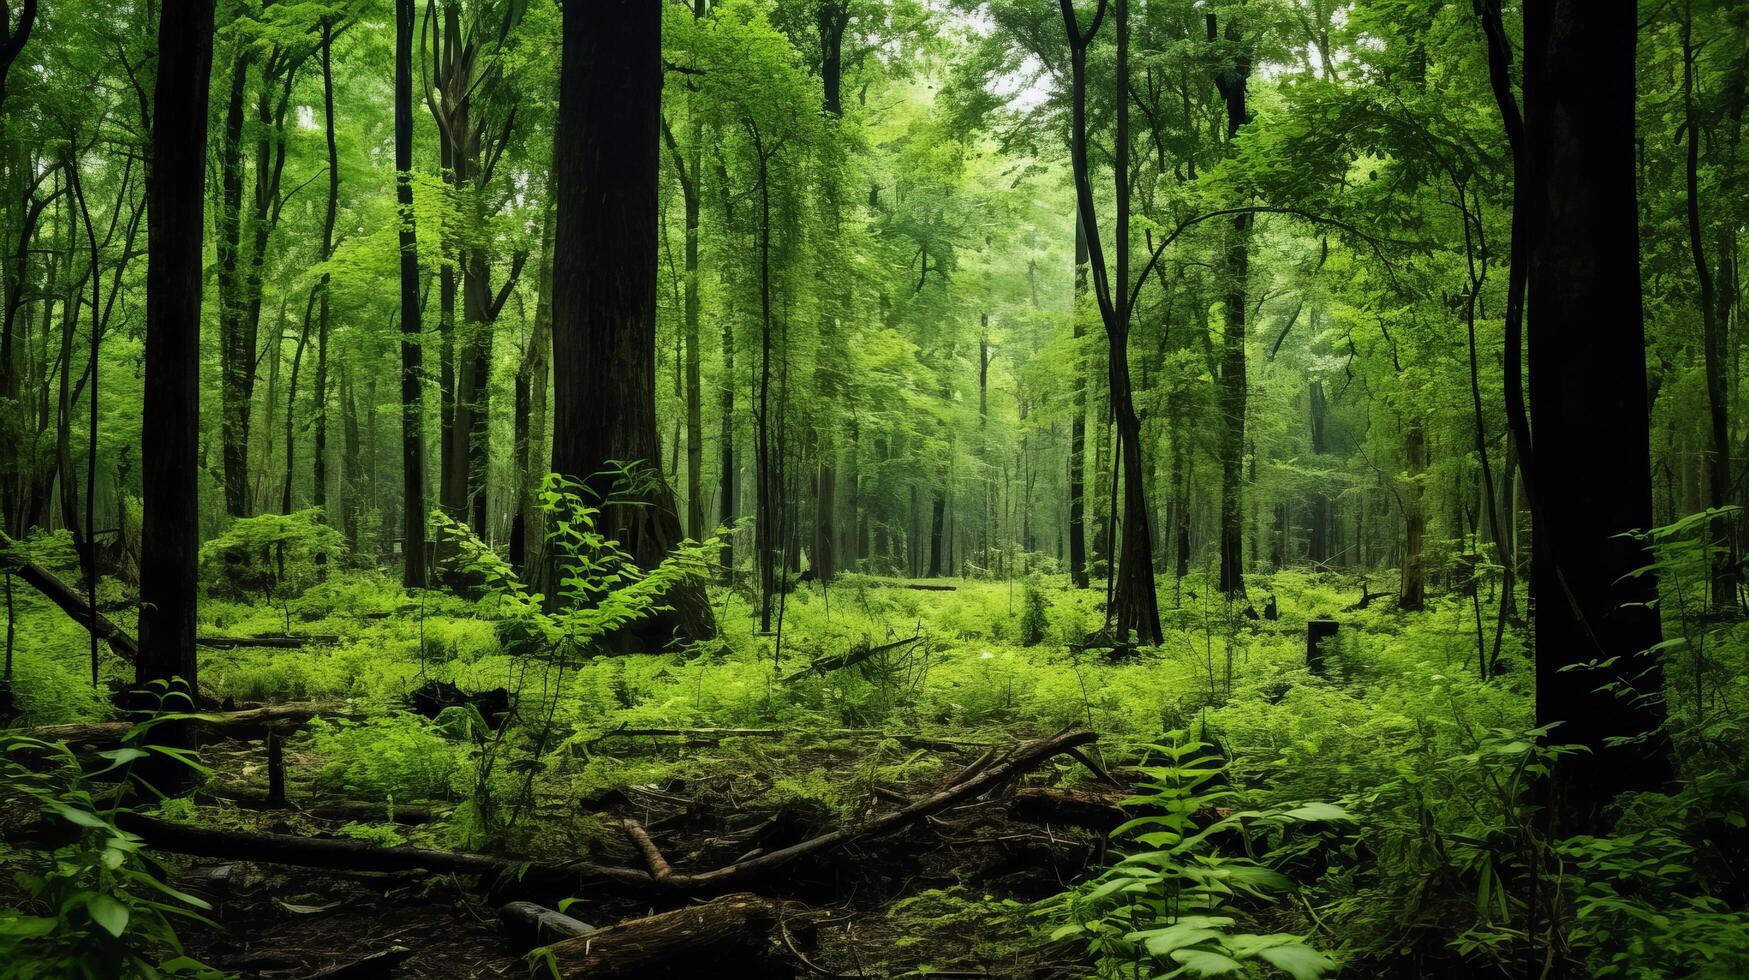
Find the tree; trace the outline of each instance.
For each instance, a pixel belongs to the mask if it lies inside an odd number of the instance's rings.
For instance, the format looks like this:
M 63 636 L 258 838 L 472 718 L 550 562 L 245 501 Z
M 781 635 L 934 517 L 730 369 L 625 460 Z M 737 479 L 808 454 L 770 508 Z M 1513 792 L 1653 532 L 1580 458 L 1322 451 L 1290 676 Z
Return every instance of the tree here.
M 163 5 L 160 17 L 147 193 L 148 229 L 144 411 L 155 422 L 143 429 L 142 472 L 144 490 L 141 541 L 143 561 L 140 592 L 138 683 L 179 679 L 190 698 L 198 690 L 195 648 L 198 513 L 199 378 L 207 102 L 213 54 L 214 3 L 210 0 Z
M 414 12 L 412 0 L 396 0 L 395 109 L 395 143 L 396 197 L 398 214 L 401 356 L 404 584 L 409 588 L 423 587 L 426 583 L 424 410 L 418 258 L 412 187 L 412 39 Z
M 554 416 L 552 463 L 555 472 L 584 482 L 608 506 L 606 516 L 615 538 L 643 569 L 654 568 L 682 539 L 673 498 L 656 465 L 660 457 L 655 405 L 655 331 L 661 66 L 661 7 L 639 0 L 567 3 L 564 14 L 559 106 L 554 157 L 556 213 L 553 314 Z M 691 638 L 703 640 L 715 632 L 709 607 L 696 583 L 670 593 L 675 622 Z M 618 463 L 642 469 L 635 487 L 616 487 L 611 469 Z
M 1518 173 L 1518 192 L 1533 210 L 1514 249 L 1528 260 L 1530 414 L 1535 436 L 1533 576 L 1538 601 L 1536 714 L 1539 724 L 1560 724 L 1552 739 L 1585 746 L 1586 752 L 1562 760 L 1557 826 L 1570 830 L 1597 826 L 1600 809 L 1622 791 L 1657 789 L 1671 776 L 1664 735 L 1656 578 L 1635 572 L 1650 563 L 1648 552 L 1629 532 L 1651 526 L 1652 514 L 1635 159 L 1635 77 L 1636 11 L 1630 4 L 1596 5 L 1573 0 L 1535 0 L 1526 9 L 1524 104 L 1525 170 Z
M 1114 226 L 1115 275 L 1109 277 L 1094 204 L 1087 147 L 1086 96 L 1086 52 L 1106 13 L 1107 3 L 1101 0 L 1092 23 L 1084 32 L 1080 27 L 1072 0 L 1059 0 L 1065 27 L 1070 38 L 1073 112 L 1071 124 L 1073 166 L 1080 216 L 1085 227 L 1094 295 L 1105 326 L 1108 344 L 1108 387 L 1123 473 L 1121 547 L 1111 582 L 1108 615 L 1115 643 L 1126 646 L 1133 632 L 1144 645 L 1156 645 L 1163 639 L 1154 584 L 1151 534 L 1140 437 L 1141 426 L 1132 399 L 1128 349 L 1130 315 L 1138 282 L 1131 286 L 1128 257 L 1130 209 L 1128 108 L 1130 103 L 1128 55 L 1129 33 L 1127 0 L 1116 0 L 1113 9 L 1117 40 L 1114 157 L 1116 200 Z

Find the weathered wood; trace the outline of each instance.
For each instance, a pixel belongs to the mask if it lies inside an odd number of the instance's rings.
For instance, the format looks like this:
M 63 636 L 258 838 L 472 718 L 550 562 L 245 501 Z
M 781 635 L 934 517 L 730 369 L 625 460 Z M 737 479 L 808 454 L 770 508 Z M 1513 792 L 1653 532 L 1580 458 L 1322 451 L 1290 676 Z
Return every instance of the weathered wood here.
M 640 851 L 653 878 L 659 881 L 672 877 L 672 868 L 644 827 L 634 818 L 625 818 L 621 823 L 627 834 Z
M 845 653 L 816 659 L 801 670 L 783 678 L 785 684 L 794 683 L 814 674 L 824 675 L 829 672 L 854 666 L 881 654 L 896 651 L 915 644 L 923 637 L 919 634 L 877 646 L 860 646 Z
M 499 908 L 500 917 L 506 929 L 526 948 L 592 935 L 599 931 L 596 927 L 532 902 L 514 901 Z
M 340 706 L 315 702 L 298 702 L 223 713 L 205 713 L 194 716 L 193 721 L 201 729 L 232 737 L 239 733 L 281 723 L 303 722 L 321 714 L 334 713 Z M 71 744 L 97 743 L 119 739 L 140 722 L 130 720 L 64 724 L 11 730 L 15 734 L 20 734 L 49 741 L 62 741 Z
M 773 976 L 784 947 L 778 938 L 781 928 L 793 928 L 786 920 L 802 921 L 804 908 L 749 893 L 734 893 L 697 905 L 623 922 L 586 936 L 556 943 L 549 947 L 560 977 Z
M 1039 787 L 1023 787 L 1015 791 L 1006 802 L 1014 818 L 1034 823 L 1073 826 L 1101 832 L 1109 832 L 1127 819 L 1117 804 L 1127 796 L 1127 792 L 1105 789 L 1098 790 Z

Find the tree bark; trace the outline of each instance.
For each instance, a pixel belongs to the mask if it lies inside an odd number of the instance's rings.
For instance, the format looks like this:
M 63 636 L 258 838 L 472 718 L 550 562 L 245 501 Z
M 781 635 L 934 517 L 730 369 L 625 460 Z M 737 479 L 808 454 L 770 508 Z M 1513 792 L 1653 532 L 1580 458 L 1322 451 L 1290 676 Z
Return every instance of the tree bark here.
M 644 466 L 647 491 L 638 505 L 609 506 L 605 526 L 639 565 L 650 569 L 662 561 L 682 537 L 672 495 L 661 475 L 655 405 L 655 322 L 657 270 L 657 203 L 661 65 L 661 6 L 637 0 L 606 0 L 566 6 L 555 158 L 556 219 L 554 273 L 553 336 L 555 388 L 553 466 L 557 472 L 586 483 L 606 500 L 614 488 L 604 469 L 614 460 Z M 666 597 L 675 612 L 654 622 L 654 631 L 677 626 L 692 640 L 714 635 L 711 610 L 699 584 L 687 583 Z
M 1530 407 L 1538 438 L 1534 463 L 1534 587 L 1538 597 L 1536 715 L 1538 724 L 1561 723 L 1551 739 L 1588 748 L 1558 762 L 1555 826 L 1562 833 L 1602 828 L 1601 810 L 1620 792 L 1661 788 L 1671 775 L 1664 721 L 1655 576 L 1629 574 L 1652 560 L 1641 542 L 1622 534 L 1651 525 L 1652 513 L 1635 158 L 1635 79 L 1636 9 L 1628 4 L 1597 5 L 1576 0 L 1534 0 L 1525 14 L 1525 134 L 1528 174 L 1520 173 L 1518 187 L 1531 206 L 1529 290 Z M 1638 696 L 1618 696 L 1605 689 L 1616 682 Z M 1563 669 L 1596 661 L 1610 664 L 1600 669 Z
M 143 511 L 141 533 L 140 639 L 135 678 L 141 686 L 160 680 L 189 700 L 164 704 L 171 708 L 190 707 L 198 684 L 195 645 L 198 539 L 199 372 L 207 105 L 212 56 L 214 3 L 210 0 L 163 5 L 160 15 L 149 172 L 147 176 L 148 248 L 143 416 L 154 421 L 142 433 Z M 152 766 L 148 774 L 161 789 L 191 772 L 177 767 L 160 774 Z M 174 722 L 158 732 L 170 744 L 187 743 L 187 727 Z
M 418 262 L 411 174 L 413 130 L 411 75 L 414 14 L 413 0 L 396 0 L 395 123 L 396 191 L 399 214 L 401 363 L 404 585 L 417 589 L 426 585 L 424 411 L 421 324 L 418 279 Z

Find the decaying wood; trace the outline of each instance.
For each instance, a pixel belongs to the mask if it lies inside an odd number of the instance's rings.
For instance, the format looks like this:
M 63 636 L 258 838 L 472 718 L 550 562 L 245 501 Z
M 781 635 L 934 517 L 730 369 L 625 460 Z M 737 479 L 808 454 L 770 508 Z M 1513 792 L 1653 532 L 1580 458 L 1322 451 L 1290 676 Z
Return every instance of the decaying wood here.
M 696 905 L 623 922 L 583 937 L 558 942 L 549 947 L 561 978 L 580 977 L 733 976 L 776 975 L 758 965 L 781 955 L 782 945 L 777 941 L 781 925 L 804 914 L 802 907 L 747 893 L 733 893 Z
M 218 733 L 228 737 L 278 724 L 304 722 L 318 715 L 334 713 L 340 706 L 315 702 L 297 702 L 229 712 L 210 712 L 194 716 L 194 723 L 205 731 Z M 61 741 L 71 744 L 86 744 L 117 740 L 135 727 L 138 721 L 122 720 L 116 721 L 64 724 L 9 730 L 14 733 L 50 741 Z
M 527 948 L 592 935 L 599 931 L 596 927 L 532 902 L 514 901 L 499 908 L 500 916 L 507 930 L 515 935 Z
M 820 675 L 857 665 L 881 654 L 898 651 L 915 644 L 923 638 L 919 634 L 877 646 L 859 646 L 845 653 L 816 659 L 801 670 L 783 678 L 785 684 L 795 683 L 811 675 Z
M 1073 826 L 1107 833 L 1125 821 L 1126 817 L 1117 804 L 1129 794 L 1123 791 L 1107 789 L 1068 789 L 1041 787 L 1022 787 L 1007 798 L 1007 805 L 1014 818 L 1038 824 Z
M 625 831 L 643 856 L 651 876 L 659 882 L 673 876 L 672 868 L 643 826 L 635 819 L 627 818 L 621 821 Z
M 408 847 L 379 847 L 360 840 L 323 839 L 188 826 L 135 814 L 123 814 L 122 827 L 142 837 L 149 846 L 168 852 L 210 857 L 369 871 L 424 870 L 464 874 L 586 881 L 639 891 L 717 892 L 770 872 L 799 858 L 822 853 L 865 839 L 887 835 L 983 794 L 1065 752 L 1097 740 L 1095 732 L 1071 728 L 1051 737 L 1021 744 L 1000 761 L 967 778 L 897 810 L 783 848 L 751 856 L 722 867 L 698 873 L 673 872 L 660 879 L 641 869 L 580 863 L 549 864 L 483 854 Z

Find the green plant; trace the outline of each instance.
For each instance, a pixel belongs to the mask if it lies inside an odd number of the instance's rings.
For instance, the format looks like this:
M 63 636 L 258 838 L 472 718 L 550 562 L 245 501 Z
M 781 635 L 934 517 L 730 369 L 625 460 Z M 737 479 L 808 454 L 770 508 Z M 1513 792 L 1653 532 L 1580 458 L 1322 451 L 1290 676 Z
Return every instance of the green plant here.
M 1036 646 L 1044 640 L 1049 625 L 1047 617 L 1047 599 L 1035 580 L 1029 579 L 1024 587 L 1022 610 L 1019 626 L 1020 644 L 1027 647 Z
M 1295 825 L 1347 820 L 1347 812 L 1327 803 L 1314 803 L 1292 808 L 1232 813 L 1216 805 L 1236 794 L 1230 789 L 1213 789 L 1210 784 L 1225 769 L 1218 759 L 1205 753 L 1209 746 L 1174 732 L 1168 744 L 1148 746 L 1162 757 L 1162 765 L 1141 766 L 1142 791 L 1122 802 L 1124 809 L 1140 813 L 1113 831 L 1111 837 L 1130 851 L 1097 878 L 1044 902 L 1040 911 L 1055 924 L 1050 940 L 1080 942 L 1102 977 L 1210 976 L 1241 971 L 1249 964 L 1272 966 L 1300 980 L 1310 980 L 1332 972 L 1337 964 L 1295 934 L 1239 932 L 1243 900 L 1270 904 L 1293 889 L 1292 881 L 1249 853 L 1255 846 L 1254 831 L 1277 831 Z M 1216 840 L 1237 837 L 1247 854 L 1223 853 Z
M 103 803 L 93 793 L 98 780 L 120 774 L 122 793 L 143 787 L 133 770 L 135 763 L 158 754 L 200 768 L 181 750 L 140 743 L 155 723 L 184 716 L 171 713 L 130 730 L 120 748 L 98 754 L 108 764 L 87 772 L 66 744 L 15 734 L 0 734 L 0 773 L 4 773 L 4 795 L 33 802 L 41 818 L 41 844 L 18 853 L 16 880 L 28 899 L 23 907 L 0 912 L 0 974 L 17 979 L 79 977 L 88 980 L 149 980 L 166 976 L 215 978 L 224 975 L 184 955 L 172 920 L 179 917 L 201 922 L 207 904 L 166 884 L 164 872 L 148 854 L 140 838 L 117 825 L 131 810 L 115 802 Z
M 240 599 L 258 596 L 280 608 L 287 632 L 290 628 L 291 601 L 325 578 L 330 563 L 337 561 L 345 548 L 341 534 L 328 524 L 321 509 L 312 508 L 285 515 L 266 514 L 234 520 L 223 534 L 203 544 L 200 552 L 201 574 L 208 590 L 213 595 Z

